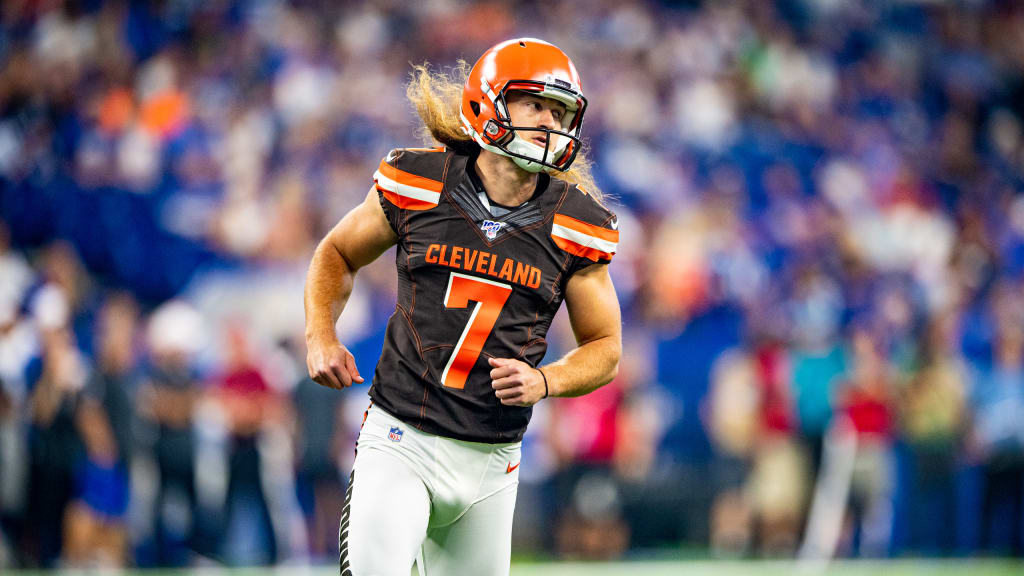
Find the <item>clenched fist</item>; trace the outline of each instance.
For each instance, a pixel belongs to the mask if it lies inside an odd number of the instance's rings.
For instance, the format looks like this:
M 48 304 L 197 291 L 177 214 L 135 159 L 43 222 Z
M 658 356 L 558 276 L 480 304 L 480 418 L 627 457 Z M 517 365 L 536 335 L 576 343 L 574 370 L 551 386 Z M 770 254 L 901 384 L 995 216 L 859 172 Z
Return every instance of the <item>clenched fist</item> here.
M 310 377 L 316 382 L 321 385 L 339 390 L 349 386 L 353 383 L 361 383 L 365 381 L 360 375 L 355 363 L 353 356 L 345 346 L 336 341 L 315 341 L 307 341 L 307 367 Z
M 519 360 L 503 358 L 490 358 L 489 363 L 492 368 L 490 375 L 495 395 L 504 405 L 525 407 L 532 406 L 545 397 L 546 393 L 545 380 L 539 369 L 533 368 L 528 364 Z

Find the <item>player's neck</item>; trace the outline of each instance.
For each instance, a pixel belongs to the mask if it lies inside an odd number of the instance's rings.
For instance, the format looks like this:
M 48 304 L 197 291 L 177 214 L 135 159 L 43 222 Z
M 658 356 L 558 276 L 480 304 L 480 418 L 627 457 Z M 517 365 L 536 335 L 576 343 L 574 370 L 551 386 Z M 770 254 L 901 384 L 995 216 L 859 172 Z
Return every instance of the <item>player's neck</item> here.
M 488 197 L 492 202 L 505 206 L 519 206 L 531 198 L 535 192 L 539 175 L 520 169 L 510 158 L 496 154 L 486 150 L 481 150 L 477 158 L 475 166 L 476 172 L 485 188 Z

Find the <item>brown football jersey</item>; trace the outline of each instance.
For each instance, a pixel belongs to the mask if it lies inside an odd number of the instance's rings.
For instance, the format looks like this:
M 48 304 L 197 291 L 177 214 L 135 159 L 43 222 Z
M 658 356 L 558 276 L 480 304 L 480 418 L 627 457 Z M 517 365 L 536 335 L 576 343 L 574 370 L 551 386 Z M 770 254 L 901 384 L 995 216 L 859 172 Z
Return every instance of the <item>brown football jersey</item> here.
M 384 344 L 370 393 L 374 402 L 408 424 L 428 433 L 475 442 L 500 443 L 521 440 L 533 409 L 502 405 L 491 388 L 489 357 L 516 358 L 536 367 L 546 352 L 546 332 L 563 299 L 566 283 L 574 273 L 596 263 L 608 264 L 617 249 L 617 217 L 580 188 L 542 173 L 534 197 L 519 207 L 492 207 L 472 168 L 474 156 L 438 149 L 394 149 L 381 163 L 374 177 L 381 205 L 397 237 L 398 300 L 388 324 Z

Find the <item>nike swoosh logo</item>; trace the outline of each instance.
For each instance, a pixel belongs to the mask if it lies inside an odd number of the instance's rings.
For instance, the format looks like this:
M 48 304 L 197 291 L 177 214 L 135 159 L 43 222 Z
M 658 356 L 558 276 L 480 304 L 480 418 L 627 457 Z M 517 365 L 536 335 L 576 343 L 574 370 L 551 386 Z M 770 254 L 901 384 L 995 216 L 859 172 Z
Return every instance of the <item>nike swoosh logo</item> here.
M 508 474 L 512 472 L 518 468 L 522 462 L 518 462 L 513 466 L 510 461 L 507 466 L 506 474 Z

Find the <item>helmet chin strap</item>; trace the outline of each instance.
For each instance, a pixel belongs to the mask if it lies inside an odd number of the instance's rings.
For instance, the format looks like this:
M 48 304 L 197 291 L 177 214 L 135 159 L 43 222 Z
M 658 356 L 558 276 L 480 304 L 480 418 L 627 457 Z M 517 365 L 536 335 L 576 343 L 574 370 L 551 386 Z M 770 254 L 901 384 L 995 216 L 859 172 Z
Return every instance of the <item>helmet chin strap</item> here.
M 520 168 L 528 172 L 535 173 L 548 169 L 540 161 L 544 156 L 544 148 L 523 138 L 517 131 L 514 136 L 512 141 L 507 144 L 508 152 L 497 146 L 490 144 L 475 131 L 464 115 L 460 114 L 463 124 L 462 131 L 471 136 L 476 143 L 486 150 L 509 158 Z M 555 146 L 548 159 L 549 162 L 556 158 L 562 153 L 570 138 L 560 135 L 552 135 L 555 139 Z M 509 152 L 535 159 L 535 161 L 513 156 Z
M 546 167 L 539 163 L 526 160 L 516 157 L 510 157 L 513 162 L 520 168 L 531 173 L 538 173 L 544 171 Z
M 539 162 L 544 156 L 545 148 L 525 139 L 517 132 L 512 141 L 507 144 L 507 147 L 510 152 L 538 160 L 535 162 L 514 156 L 510 156 L 514 163 L 522 169 L 529 172 L 541 172 L 547 168 Z M 552 135 L 556 139 L 554 143 L 555 145 L 549 154 L 548 162 L 551 162 L 561 154 L 565 147 L 567 138 L 563 136 Z

